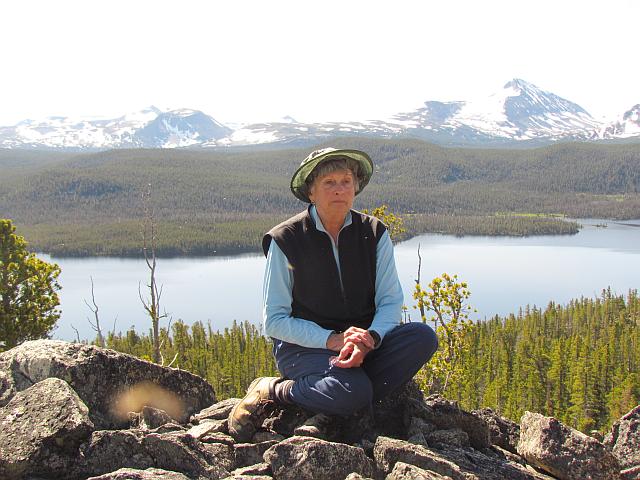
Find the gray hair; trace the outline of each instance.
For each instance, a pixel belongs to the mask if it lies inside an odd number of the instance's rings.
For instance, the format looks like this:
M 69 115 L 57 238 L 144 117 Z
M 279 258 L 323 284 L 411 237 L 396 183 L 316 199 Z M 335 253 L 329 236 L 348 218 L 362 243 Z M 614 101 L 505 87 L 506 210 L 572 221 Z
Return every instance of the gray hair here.
M 313 169 L 311 173 L 307 177 L 305 183 L 306 195 L 310 192 L 311 187 L 316 179 L 337 171 L 341 171 L 348 170 L 352 172 L 354 179 L 355 189 L 355 193 L 359 193 L 360 175 L 360 166 L 359 162 L 348 157 L 344 156 L 336 156 L 338 157 L 333 157 L 321 163 Z

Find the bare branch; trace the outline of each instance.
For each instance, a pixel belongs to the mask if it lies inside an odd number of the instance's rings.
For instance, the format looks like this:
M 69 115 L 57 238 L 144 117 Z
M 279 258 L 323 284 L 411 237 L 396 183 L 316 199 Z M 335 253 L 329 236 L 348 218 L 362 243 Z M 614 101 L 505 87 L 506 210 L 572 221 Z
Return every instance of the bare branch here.
M 71 323 L 71 327 L 76 333 L 77 343 L 81 343 L 80 336 L 79 337 L 79 332 Z
M 97 332 L 97 342 L 100 347 L 104 347 L 105 345 L 104 338 L 101 330 L 98 313 L 99 309 L 95 299 L 94 284 L 92 276 L 90 276 L 91 286 L 91 295 L 93 307 L 84 298 L 84 302 L 87 306 L 94 314 L 95 323 L 93 322 L 87 317 L 87 319 L 93 330 Z
M 178 352 L 176 352 L 173 359 L 172 360 L 168 365 L 165 366 L 170 367 L 174 364 L 174 363 L 178 357 Z

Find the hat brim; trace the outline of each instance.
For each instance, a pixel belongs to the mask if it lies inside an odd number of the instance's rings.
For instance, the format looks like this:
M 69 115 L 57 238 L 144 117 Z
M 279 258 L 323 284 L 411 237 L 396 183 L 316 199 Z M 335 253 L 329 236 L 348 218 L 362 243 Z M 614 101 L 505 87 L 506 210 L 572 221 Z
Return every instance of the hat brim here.
M 348 157 L 358 162 L 360 166 L 359 189 L 356 195 L 360 193 L 369 182 L 373 172 L 373 163 L 369 155 L 364 152 L 357 150 L 341 149 L 343 150 L 334 150 L 318 156 L 310 161 L 302 164 L 292 176 L 290 187 L 294 196 L 304 202 L 311 203 L 303 188 L 309 175 L 318 165 L 336 157 Z

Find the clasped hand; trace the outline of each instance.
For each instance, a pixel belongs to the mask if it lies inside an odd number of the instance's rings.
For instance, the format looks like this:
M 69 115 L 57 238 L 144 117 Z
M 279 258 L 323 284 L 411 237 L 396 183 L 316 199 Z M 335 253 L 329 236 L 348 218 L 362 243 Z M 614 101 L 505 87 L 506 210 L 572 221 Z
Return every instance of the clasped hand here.
M 374 347 L 374 340 L 367 330 L 351 326 L 344 332 L 331 334 L 327 342 L 327 348 L 339 352 L 333 363 L 334 366 L 342 368 L 349 368 L 360 367 L 366 356 Z

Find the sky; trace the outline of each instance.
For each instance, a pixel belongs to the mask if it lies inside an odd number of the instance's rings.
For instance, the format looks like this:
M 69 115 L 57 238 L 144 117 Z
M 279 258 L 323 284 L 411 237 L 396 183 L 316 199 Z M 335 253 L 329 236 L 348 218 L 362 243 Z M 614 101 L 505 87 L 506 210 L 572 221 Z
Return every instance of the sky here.
M 220 122 L 230 124 L 277 120 L 287 115 L 303 122 L 379 119 L 418 108 L 427 100 L 468 100 L 494 93 L 510 80 L 518 77 L 582 106 L 597 119 L 614 119 L 640 101 L 640 63 L 637 59 L 640 0 L 537 0 L 533 1 L 463 0 L 408 1 L 344 0 L 209 0 L 153 1 L 141 0 L 2 0 L 0 8 L 0 125 L 12 125 L 24 119 L 40 119 L 51 115 L 113 118 L 153 105 L 163 109 L 190 108 L 204 111 Z

